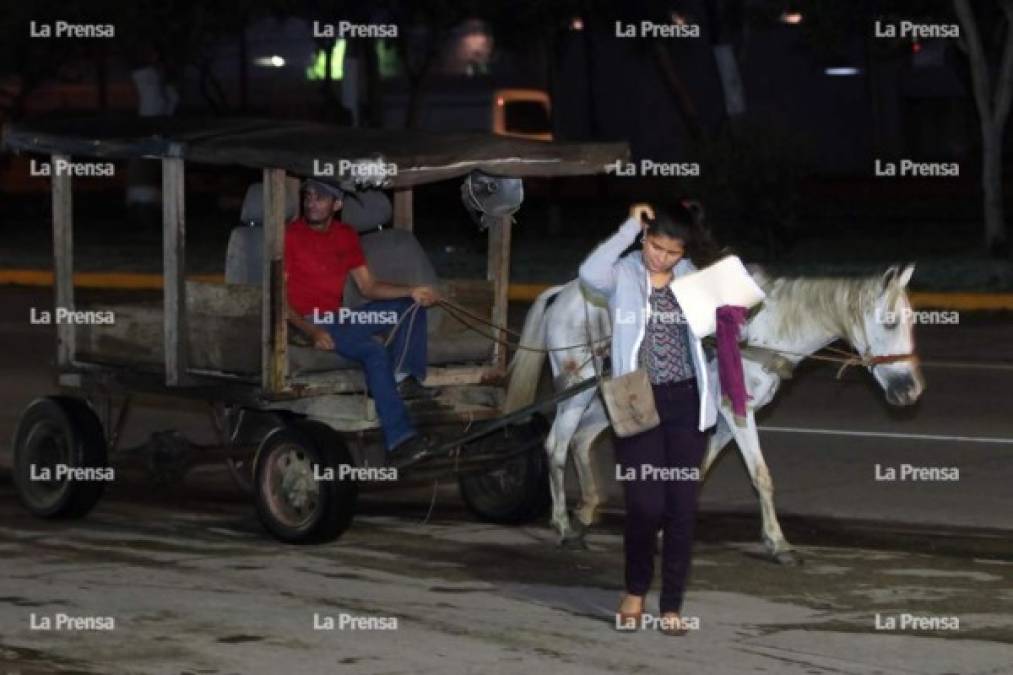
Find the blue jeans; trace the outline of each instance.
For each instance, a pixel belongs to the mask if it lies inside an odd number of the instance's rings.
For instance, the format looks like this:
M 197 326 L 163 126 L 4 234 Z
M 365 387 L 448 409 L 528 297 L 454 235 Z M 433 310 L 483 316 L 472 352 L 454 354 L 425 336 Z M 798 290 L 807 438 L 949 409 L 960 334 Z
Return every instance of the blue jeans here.
M 421 382 L 425 379 L 427 362 L 427 331 L 426 308 L 419 306 L 415 311 L 414 322 L 411 316 L 404 316 L 414 302 L 408 297 L 402 298 L 370 301 L 354 309 L 336 312 L 334 323 L 320 323 L 331 334 L 337 354 L 358 362 L 363 368 L 369 395 L 374 399 L 385 441 L 388 450 L 416 433 L 405 405 L 397 391 L 395 372 L 406 373 Z M 376 336 L 386 337 L 397 321 L 403 320 L 390 344 L 386 346 Z

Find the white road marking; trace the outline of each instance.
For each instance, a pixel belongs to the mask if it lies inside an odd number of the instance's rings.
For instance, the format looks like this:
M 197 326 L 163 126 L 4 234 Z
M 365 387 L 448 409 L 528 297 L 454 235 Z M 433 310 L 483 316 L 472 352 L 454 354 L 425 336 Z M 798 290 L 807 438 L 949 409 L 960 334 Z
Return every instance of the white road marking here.
M 917 434 L 892 432 L 860 431 L 837 429 L 809 428 L 797 428 L 774 426 L 759 426 L 757 430 L 762 431 L 793 433 L 869 437 L 894 438 L 920 440 L 974 442 L 992 444 L 1013 444 L 1013 438 L 964 436 L 933 434 Z
M 993 371 L 1006 370 L 1013 370 L 1013 364 L 1007 363 L 996 363 L 947 360 L 928 360 L 920 363 L 923 368 L 930 368 L 934 367 L 943 368 L 968 369 L 993 370 Z

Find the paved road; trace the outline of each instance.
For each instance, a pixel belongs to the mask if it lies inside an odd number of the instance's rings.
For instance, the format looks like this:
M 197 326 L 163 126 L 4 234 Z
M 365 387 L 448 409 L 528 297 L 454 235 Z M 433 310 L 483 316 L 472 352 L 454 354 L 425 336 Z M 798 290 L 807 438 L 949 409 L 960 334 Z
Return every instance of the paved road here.
M 1009 673 L 1013 652 L 1013 561 L 990 553 L 953 555 L 846 545 L 805 545 L 806 566 L 782 568 L 760 559 L 754 543 L 703 540 L 697 546 L 685 615 L 699 621 L 699 628 L 677 640 L 648 629 L 635 635 L 616 634 L 610 623 L 621 580 L 621 536 L 611 527 L 590 535 L 590 550 L 576 553 L 559 549 L 544 526 L 510 528 L 478 524 L 445 500 L 427 524 L 425 499 L 402 503 L 367 499 L 355 526 L 337 543 L 316 547 L 283 547 L 265 538 L 244 502 L 222 498 L 228 487 L 210 475 L 197 475 L 182 499 L 138 494 L 108 500 L 83 524 L 63 525 L 29 519 L 15 506 L 9 489 L 0 491 L 0 544 L 6 569 L 0 584 L 0 660 L 7 672 L 144 673 L 632 673 L 636 672 L 817 674 Z M 55 627 L 62 616 L 112 622 L 112 631 L 32 630 L 49 618 Z M 937 622 L 941 630 L 915 630 L 917 621 Z M 353 629 L 360 620 L 375 629 Z M 653 592 L 648 607 L 657 611 Z
M 478 524 L 463 510 L 449 486 L 442 487 L 427 522 L 430 490 L 369 495 L 353 528 L 340 542 L 313 548 L 281 547 L 263 535 L 248 503 L 216 468 L 194 472 L 183 490 L 161 492 L 129 470 L 87 521 L 62 525 L 31 519 L 17 506 L 9 484 L 0 484 L 0 543 L 6 573 L 0 581 L 0 660 L 7 672 L 152 673 L 362 672 L 637 672 L 648 668 L 680 673 L 1013 673 L 1013 515 L 1009 494 L 1013 423 L 1008 414 L 1011 369 L 927 367 L 929 390 L 915 410 L 891 411 L 868 378 L 853 370 L 839 383 L 828 368 L 805 369 L 763 419 L 763 439 L 786 532 L 807 560 L 802 568 L 782 568 L 761 560 L 753 497 L 738 459 L 727 454 L 705 487 L 687 616 L 699 618 L 700 628 L 676 642 L 652 631 L 620 636 L 608 625 L 621 582 L 621 541 L 614 509 L 590 539 L 589 552 L 560 551 L 544 523 L 512 529 Z M 38 291 L 4 289 L 2 296 L 0 372 L 0 437 L 6 444 L 23 403 L 50 390 L 50 330 L 27 324 L 28 306 L 44 307 L 48 297 Z M 919 332 L 919 348 L 926 360 L 969 360 L 1013 364 L 1013 328 L 995 319 Z M 180 428 L 196 440 L 210 441 L 203 411 L 178 406 L 140 408 L 124 441 L 129 446 L 157 429 Z M 960 481 L 930 483 L 875 481 L 875 465 L 956 466 Z M 114 630 L 44 630 L 41 625 L 77 618 Z M 610 449 L 603 442 L 598 453 L 603 476 L 609 475 Z M 844 436 L 827 430 L 899 434 L 895 436 Z M 351 629 L 355 622 L 371 624 L 374 630 Z

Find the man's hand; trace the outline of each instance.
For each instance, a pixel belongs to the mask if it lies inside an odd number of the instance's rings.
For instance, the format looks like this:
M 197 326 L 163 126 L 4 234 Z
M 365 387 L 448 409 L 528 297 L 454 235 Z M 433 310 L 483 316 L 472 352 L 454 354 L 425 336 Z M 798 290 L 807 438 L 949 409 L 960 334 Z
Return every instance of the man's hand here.
M 428 307 L 434 304 L 440 300 L 439 294 L 432 286 L 416 286 L 411 289 L 410 295 L 413 300 L 424 307 Z
M 310 336 L 313 342 L 313 348 L 324 351 L 333 351 L 335 347 L 332 337 L 325 329 L 315 326 L 313 331 Z
M 645 217 L 654 220 L 655 218 L 655 212 L 652 206 L 647 203 L 636 203 L 631 205 L 629 211 L 629 216 L 641 223 L 643 228 L 646 228 L 647 224 L 645 221 Z

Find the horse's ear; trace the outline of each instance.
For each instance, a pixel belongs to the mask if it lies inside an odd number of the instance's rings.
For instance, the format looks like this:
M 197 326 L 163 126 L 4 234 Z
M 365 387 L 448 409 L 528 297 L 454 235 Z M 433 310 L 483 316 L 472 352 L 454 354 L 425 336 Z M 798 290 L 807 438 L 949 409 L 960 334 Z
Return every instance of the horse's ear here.
M 881 281 L 881 287 L 883 291 L 887 290 L 892 283 L 897 279 L 899 273 L 899 269 L 897 265 L 893 265 L 886 270 L 883 275 Z
M 915 267 L 915 263 L 908 263 L 900 273 L 897 281 L 899 286 L 902 288 L 906 287 L 912 277 Z

